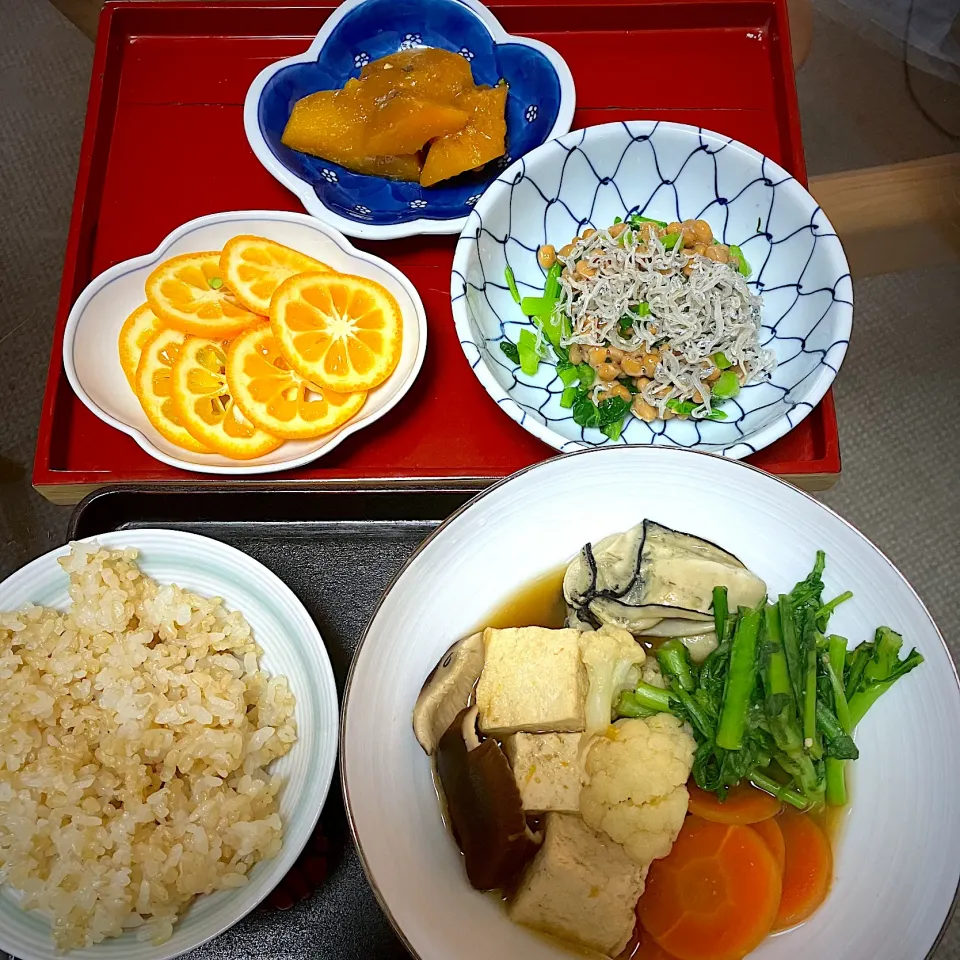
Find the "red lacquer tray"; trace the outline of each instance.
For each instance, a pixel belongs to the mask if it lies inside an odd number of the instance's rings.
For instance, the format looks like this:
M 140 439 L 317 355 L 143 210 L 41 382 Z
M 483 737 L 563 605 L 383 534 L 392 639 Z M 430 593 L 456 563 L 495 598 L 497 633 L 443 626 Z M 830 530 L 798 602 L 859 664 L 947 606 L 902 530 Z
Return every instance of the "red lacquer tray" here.
M 77 187 L 33 475 L 35 488 L 53 501 L 69 503 L 104 483 L 221 482 L 225 479 L 184 473 L 151 459 L 131 439 L 96 419 L 73 394 L 61 366 L 62 332 L 71 306 L 89 280 L 119 261 L 151 251 L 175 226 L 200 215 L 232 209 L 299 209 L 298 201 L 262 168 L 245 141 L 241 107 L 250 82 L 267 63 L 304 51 L 335 5 L 292 1 L 147 2 L 106 3 L 100 22 Z M 802 181 L 806 181 L 784 0 L 669 0 L 665 3 L 568 0 L 497 0 L 489 5 L 508 32 L 539 38 L 556 48 L 570 65 L 578 91 L 574 127 L 634 118 L 660 118 L 704 126 L 740 140 L 774 158 Z M 359 243 L 402 268 L 419 290 L 428 315 L 429 343 L 423 371 L 410 393 L 393 412 L 312 465 L 260 480 L 271 484 L 478 487 L 555 453 L 504 415 L 475 379 L 457 341 L 451 316 L 449 282 L 455 237 Z M 830 394 L 793 432 L 749 459 L 755 464 L 813 490 L 829 487 L 839 475 L 840 463 L 834 404 Z M 677 81 L 655 85 L 631 79 L 631 65 L 642 62 L 656 75 Z

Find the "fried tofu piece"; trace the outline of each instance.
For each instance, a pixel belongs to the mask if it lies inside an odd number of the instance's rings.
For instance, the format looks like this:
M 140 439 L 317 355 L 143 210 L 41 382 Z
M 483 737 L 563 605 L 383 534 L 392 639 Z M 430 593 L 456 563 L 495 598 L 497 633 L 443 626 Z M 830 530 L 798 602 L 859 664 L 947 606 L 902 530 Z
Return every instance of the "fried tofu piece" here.
M 572 629 L 549 629 L 538 626 L 503 629 L 487 628 L 484 632 L 485 659 L 476 694 L 481 730 L 484 734 L 499 736 L 520 732 L 581 732 L 584 728 L 584 707 L 588 684 L 586 670 L 580 659 L 579 631 Z
M 579 733 L 552 733 L 538 734 L 518 733 L 504 739 L 503 747 L 512 767 L 525 812 L 531 813 L 560 812 L 579 813 L 579 798 L 581 787 L 580 766 L 578 759 Z
M 619 844 L 589 828 L 577 814 L 549 813 L 546 818 L 544 842 L 526 871 L 508 909 L 512 920 L 567 942 L 614 957 L 622 951 L 632 935 L 636 922 L 635 907 L 643 891 L 646 872 L 631 861 Z

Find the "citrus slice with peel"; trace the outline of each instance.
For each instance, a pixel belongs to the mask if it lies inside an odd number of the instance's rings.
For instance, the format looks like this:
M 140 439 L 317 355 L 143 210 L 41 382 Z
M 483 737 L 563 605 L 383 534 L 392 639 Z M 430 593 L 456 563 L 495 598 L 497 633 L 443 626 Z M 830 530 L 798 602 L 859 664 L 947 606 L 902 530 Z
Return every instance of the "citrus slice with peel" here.
M 220 251 L 212 251 L 176 256 L 161 263 L 148 277 L 145 285 L 147 300 L 154 313 L 168 325 L 193 335 L 218 339 L 227 339 L 263 319 L 238 301 L 220 273 Z
M 172 371 L 171 386 L 174 403 L 179 417 L 192 436 L 217 452 L 232 459 L 247 460 L 267 454 L 281 445 L 282 440 L 263 431 L 249 420 L 235 402 L 230 392 L 225 371 L 227 348 L 224 343 L 206 338 L 192 337 L 185 341 Z
M 265 238 L 248 235 L 241 235 L 231 239 L 224 246 L 219 263 L 222 278 L 239 302 L 250 310 L 264 316 L 268 316 L 272 296 L 281 283 L 293 275 L 306 272 L 333 272 L 329 266 L 287 246 Z
M 269 327 L 258 326 L 241 334 L 230 344 L 226 361 L 226 378 L 234 401 L 253 424 L 275 436 L 287 439 L 311 439 L 327 434 L 354 416 L 364 404 L 366 393 L 339 394 L 309 382 L 294 371 L 281 353 L 278 342 Z
M 122 325 L 118 340 L 119 359 L 123 370 L 132 389 L 136 392 L 136 374 L 143 348 L 147 342 L 161 330 L 163 325 L 150 308 L 149 304 L 145 303 L 132 312 Z
M 333 273 L 309 273 L 291 277 L 278 287 L 271 304 L 271 326 L 285 358 L 302 377 L 327 389 L 342 393 L 368 391 L 384 381 L 398 365 L 402 344 L 402 316 L 395 298 L 380 284 L 363 277 Z
M 187 338 L 183 332 L 171 329 L 160 329 L 143 347 L 136 373 L 134 389 L 145 413 L 152 426 L 164 437 L 175 445 L 195 453 L 214 453 L 210 447 L 200 442 L 187 431 L 178 413 L 172 397 L 172 369 Z

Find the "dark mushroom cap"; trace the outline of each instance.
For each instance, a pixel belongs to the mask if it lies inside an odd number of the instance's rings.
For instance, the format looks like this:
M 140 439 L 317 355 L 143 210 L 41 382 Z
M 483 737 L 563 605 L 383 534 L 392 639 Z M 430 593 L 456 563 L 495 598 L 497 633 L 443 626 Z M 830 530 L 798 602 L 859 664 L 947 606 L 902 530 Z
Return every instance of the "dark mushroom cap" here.
M 496 740 L 486 739 L 470 750 L 464 736 L 464 722 L 471 709 L 467 708 L 459 713 L 439 741 L 436 757 L 437 768 L 454 834 L 464 856 L 467 875 L 472 886 L 481 891 L 507 886 L 537 849 L 528 832 L 520 795 L 508 760 Z

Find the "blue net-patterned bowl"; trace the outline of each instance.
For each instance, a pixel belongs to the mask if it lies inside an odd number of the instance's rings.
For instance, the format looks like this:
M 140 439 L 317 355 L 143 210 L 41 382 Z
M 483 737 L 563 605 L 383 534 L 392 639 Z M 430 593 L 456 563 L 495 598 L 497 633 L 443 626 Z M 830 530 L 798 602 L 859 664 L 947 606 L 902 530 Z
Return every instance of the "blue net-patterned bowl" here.
M 476 205 L 457 243 L 451 286 L 454 320 L 465 354 L 480 381 L 505 413 L 534 435 L 562 452 L 617 443 L 673 445 L 742 458 L 768 445 L 796 426 L 826 394 L 846 353 L 852 322 L 852 283 L 842 246 L 827 218 L 809 193 L 779 165 L 745 145 L 713 132 L 682 124 L 640 121 L 606 124 L 572 132 L 535 150 L 503 172 Z M 740 245 L 753 270 L 749 283 L 763 298 L 761 343 L 775 351 L 778 363 L 769 381 L 746 386 L 734 400 L 724 402 L 727 422 L 677 420 L 647 422 L 629 417 L 619 441 L 610 440 L 597 428 L 581 428 L 559 403 L 563 387 L 552 362 L 542 362 L 535 376 L 526 376 L 499 348 L 504 338 L 516 344 L 521 329 L 532 326 L 512 298 L 505 281 L 505 266 L 512 266 L 521 295 L 541 294 L 545 281 L 535 253 L 544 242 L 561 248 L 586 226 L 605 227 L 632 212 L 663 220 L 706 219 L 724 242 Z
M 461 231 L 471 210 L 490 182 L 512 161 L 571 128 L 576 93 L 568 66 L 554 49 L 538 41 L 507 34 L 496 19 L 478 0 L 346 0 L 330 17 L 306 53 L 274 63 L 259 74 L 247 93 L 244 110 L 245 132 L 255 154 L 271 174 L 298 196 L 308 212 L 352 237 L 387 239 L 428 233 L 453 235 Z M 400 50 L 422 46 L 443 48 L 458 53 L 469 61 L 476 84 L 496 85 L 503 78 L 510 85 L 506 108 L 507 154 L 477 173 L 468 173 L 432 187 L 353 173 L 339 165 L 295 151 L 281 144 L 282 134 L 296 101 L 317 91 L 340 88 L 369 62 Z

